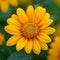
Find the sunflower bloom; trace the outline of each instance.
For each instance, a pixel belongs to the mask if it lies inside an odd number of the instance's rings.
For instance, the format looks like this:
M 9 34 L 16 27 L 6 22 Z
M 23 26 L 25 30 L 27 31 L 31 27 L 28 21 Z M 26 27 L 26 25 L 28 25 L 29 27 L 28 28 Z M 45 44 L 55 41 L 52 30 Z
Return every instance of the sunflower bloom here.
M 0 7 L 3 12 L 7 12 L 8 11 L 9 5 L 16 6 L 18 5 L 18 0 L 0 0 Z
M 18 14 L 13 14 L 10 19 L 9 17 L 7 21 L 8 25 L 6 26 L 4 27 L 6 28 L 4 28 L 6 32 L 9 32 L 7 33 L 14 35 L 10 38 L 9 39 L 7 42 L 7 46 L 12 46 L 16 44 L 16 50 L 19 51 L 24 48 L 24 49 L 28 55 L 31 51 L 32 49 L 34 53 L 38 55 L 41 51 L 42 50 L 48 50 L 48 47 L 46 43 L 52 42 L 51 41 L 51 40 L 49 36 L 47 36 L 55 32 L 55 29 L 51 27 L 47 27 L 52 24 L 53 20 L 51 19 L 50 18 L 50 14 L 48 13 L 46 13 L 46 9 L 41 7 L 42 6 L 39 6 L 34 10 L 33 6 L 29 6 L 26 11 L 26 14 L 22 8 L 18 8 L 16 12 Z
M 1 32 L 0 34 L 0 45 L 3 45 L 4 38 L 5 39 L 3 34 Z

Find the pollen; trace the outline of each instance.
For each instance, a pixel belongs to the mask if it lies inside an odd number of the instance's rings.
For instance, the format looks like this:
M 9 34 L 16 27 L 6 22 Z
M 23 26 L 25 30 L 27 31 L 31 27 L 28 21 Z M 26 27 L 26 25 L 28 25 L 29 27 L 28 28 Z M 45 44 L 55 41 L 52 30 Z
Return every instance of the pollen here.
M 23 33 L 24 31 L 24 36 L 28 38 L 33 38 L 35 34 L 35 27 L 31 26 L 27 26 L 24 30 Z

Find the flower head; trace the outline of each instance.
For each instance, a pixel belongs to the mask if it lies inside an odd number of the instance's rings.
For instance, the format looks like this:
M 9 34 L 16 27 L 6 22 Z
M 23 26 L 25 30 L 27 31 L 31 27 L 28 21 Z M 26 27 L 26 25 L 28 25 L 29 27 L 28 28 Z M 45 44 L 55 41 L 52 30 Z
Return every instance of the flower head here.
M 3 12 L 7 12 L 10 4 L 14 6 L 17 6 L 18 4 L 18 0 L 0 0 L 0 7 Z
M 34 10 L 33 6 L 29 6 L 26 11 L 25 13 L 24 10 L 22 8 L 18 8 L 16 13 L 18 14 L 14 14 L 11 16 L 12 17 L 7 20 L 8 25 L 6 27 L 5 25 L 5 30 L 9 33 L 13 35 L 10 39 L 9 37 L 9 40 L 7 42 L 7 46 L 12 46 L 16 44 L 16 50 L 19 51 L 24 48 L 24 49 L 28 55 L 31 51 L 32 50 L 33 50 L 35 54 L 39 54 L 41 50 L 48 50 L 48 47 L 46 43 L 52 42 L 51 41 L 51 40 L 49 36 L 47 36 L 55 32 L 55 29 L 51 27 L 47 27 L 52 24 L 53 20 L 51 19 L 50 18 L 50 14 L 48 13 L 46 13 L 46 9 L 41 7 L 42 6 L 39 6 Z
M 0 45 L 3 45 L 4 38 L 5 39 L 3 34 L 1 32 L 0 34 Z

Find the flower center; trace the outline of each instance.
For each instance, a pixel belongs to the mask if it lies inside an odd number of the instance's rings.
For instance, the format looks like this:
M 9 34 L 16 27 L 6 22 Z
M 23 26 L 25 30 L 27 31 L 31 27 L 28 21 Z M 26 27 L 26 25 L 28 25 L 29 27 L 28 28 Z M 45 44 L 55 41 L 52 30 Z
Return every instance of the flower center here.
M 35 27 L 31 26 L 27 26 L 26 28 L 25 26 L 24 32 L 24 36 L 28 38 L 33 38 L 35 33 Z
M 34 32 L 34 27 L 30 26 L 29 25 L 26 29 L 26 33 L 31 34 L 35 33 Z

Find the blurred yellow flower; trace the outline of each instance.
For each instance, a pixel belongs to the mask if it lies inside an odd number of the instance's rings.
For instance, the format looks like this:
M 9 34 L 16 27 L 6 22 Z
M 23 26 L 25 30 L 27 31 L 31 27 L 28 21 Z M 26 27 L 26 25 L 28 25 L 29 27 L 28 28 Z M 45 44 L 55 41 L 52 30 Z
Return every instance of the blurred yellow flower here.
M 14 6 L 17 6 L 18 4 L 18 0 L 0 0 L 0 7 L 3 12 L 7 12 L 9 7 L 9 3 L 10 4 Z
M 0 34 L 0 45 L 3 45 L 4 38 L 5 39 L 3 34 L 1 32 Z
M 27 4 L 33 1 L 31 0 L 19 0 L 20 2 L 20 4 Z
M 51 48 L 48 53 L 49 53 L 48 59 L 46 60 L 60 60 L 60 36 L 56 36 L 55 39 L 55 41 L 51 44 Z
M 48 13 L 46 13 L 46 9 L 41 7 L 42 6 L 39 6 L 34 10 L 33 6 L 29 6 L 26 11 L 26 14 L 25 12 L 22 8 L 18 8 L 16 14 L 17 12 L 17 15 L 15 14 L 12 15 L 11 18 L 10 17 L 7 21 L 8 25 L 4 27 L 6 28 L 3 29 L 7 30 L 5 31 L 13 35 L 10 39 L 9 37 L 9 40 L 7 42 L 7 46 L 12 46 L 16 44 L 16 50 L 19 51 L 24 48 L 27 54 L 29 54 L 31 51 L 32 49 L 34 53 L 38 55 L 40 55 L 38 54 L 42 51 L 40 50 L 48 50 L 48 47 L 46 43 L 47 43 L 51 42 L 51 38 L 47 35 L 49 35 L 55 32 L 55 29 L 51 27 L 47 27 L 52 24 L 53 20 L 51 19 L 50 18 L 50 14 Z
M 57 23 L 56 29 L 55 36 L 60 36 L 60 23 Z
M 51 46 L 50 50 L 48 52 L 49 55 L 47 60 L 60 60 L 60 25 L 58 25 L 56 29 L 56 33 L 54 39 L 55 40 L 51 43 L 50 47 Z
M 55 4 L 56 2 L 59 6 L 60 4 L 60 0 L 55 0 Z

